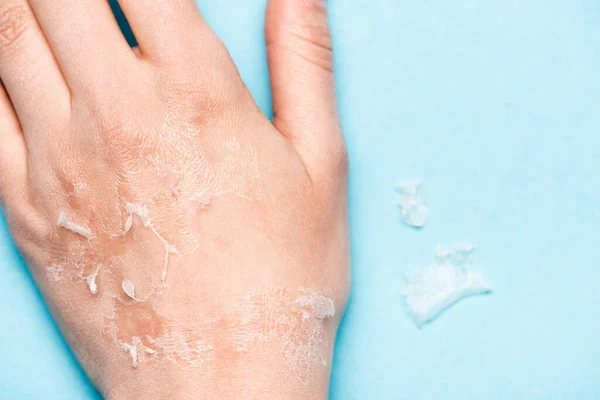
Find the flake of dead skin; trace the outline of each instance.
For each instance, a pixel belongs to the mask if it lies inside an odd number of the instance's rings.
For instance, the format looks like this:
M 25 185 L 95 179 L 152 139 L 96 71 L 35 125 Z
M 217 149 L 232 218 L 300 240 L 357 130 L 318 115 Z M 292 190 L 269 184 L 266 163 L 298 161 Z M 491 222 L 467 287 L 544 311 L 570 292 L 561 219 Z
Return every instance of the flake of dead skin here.
M 137 215 L 141 219 L 143 226 L 150 229 L 159 240 L 163 246 L 165 251 L 165 256 L 163 266 L 160 277 L 161 281 L 166 281 L 170 254 L 181 255 L 175 246 L 169 243 L 155 228 L 152 224 L 149 214 L 149 211 L 147 207 L 131 203 L 126 203 L 126 213 L 128 214 L 123 235 L 127 234 L 131 228 L 133 223 L 133 215 Z
M 86 281 L 92 294 L 96 294 L 97 292 L 97 288 L 96 279 L 99 272 L 102 267 L 102 264 L 98 264 L 96 268 L 91 274 L 86 277 Z
M 131 299 L 136 300 L 137 300 L 135 296 L 135 288 L 134 284 L 130 280 L 126 279 L 122 281 L 122 289 Z
M 429 211 L 429 207 L 425 199 L 424 190 L 424 181 L 409 181 L 407 182 L 398 183 L 395 188 L 399 195 L 397 201 L 401 213 L 402 221 L 407 225 L 415 228 L 419 228 L 423 227 L 427 219 Z
M 165 257 L 163 267 L 160 278 L 161 278 L 161 281 L 165 282 L 167 277 L 168 268 L 169 262 L 169 255 L 171 254 L 180 255 L 180 254 L 176 248 L 172 245 L 163 240 L 162 237 L 156 233 L 157 235 L 161 240 L 165 249 Z
M 335 314 L 335 306 L 332 300 L 320 294 L 316 293 L 312 293 L 303 296 L 297 299 L 296 303 L 300 305 L 301 307 L 309 309 L 312 312 L 309 314 L 316 318 L 321 319 L 332 318 Z
M 155 360 L 159 361 L 168 360 L 183 366 L 194 365 L 210 359 L 214 356 L 212 343 L 206 340 L 214 336 L 209 333 L 219 323 L 220 319 L 202 319 L 201 322 L 196 322 L 192 328 L 187 329 L 161 316 L 153 309 L 149 303 L 136 303 L 128 306 L 114 301 L 112 316 L 105 316 L 104 337 L 112 342 L 116 343 L 130 355 L 134 367 L 148 360 Z M 144 356 L 150 354 L 150 359 Z
M 273 339 L 277 339 L 282 351 L 284 359 L 301 383 L 307 385 L 313 365 L 327 366 L 322 346 L 326 345 L 323 338 L 324 332 L 324 320 L 313 316 L 313 309 L 308 306 L 309 298 L 302 299 L 306 296 L 295 297 L 288 291 L 284 289 L 269 289 L 265 292 L 248 295 L 244 303 L 240 305 L 239 323 L 231 327 L 233 337 L 238 351 L 247 351 L 252 343 L 266 343 Z M 332 314 L 330 310 L 323 314 Z
M 64 228 L 77 234 L 91 241 L 94 239 L 94 234 L 90 230 L 71 221 L 67 218 L 64 212 L 60 212 L 58 217 L 57 226 Z
M 480 273 L 469 270 L 465 267 L 470 263 L 475 246 L 471 245 L 457 245 L 446 249 L 440 246 L 436 247 L 436 261 L 428 267 L 411 270 L 405 276 L 405 286 L 402 291 L 409 314 L 417 326 L 421 327 L 433 321 L 443 312 L 460 301 L 468 297 L 490 293 L 492 290 L 490 286 Z
M 171 326 L 164 334 L 156 338 L 150 337 L 148 334 L 145 339 L 153 346 L 160 350 L 160 357 L 177 362 L 181 362 L 186 364 L 202 362 L 211 356 L 211 352 L 214 348 L 209 343 L 199 338 L 196 338 L 186 334 L 186 330 Z
M 155 292 L 154 287 L 150 292 L 145 298 L 141 299 L 137 298 L 135 291 L 135 286 L 133 282 L 127 279 L 122 281 L 121 287 L 123 291 L 131 300 L 129 302 L 121 300 L 119 297 L 116 297 L 122 304 L 127 305 L 131 305 L 146 302 Z
M 137 368 L 139 365 L 139 359 L 140 353 L 137 351 L 141 350 L 149 354 L 154 355 L 156 351 L 144 345 L 139 337 L 135 336 L 132 339 L 132 343 L 130 344 L 123 342 L 121 344 L 122 349 L 130 355 L 132 359 L 132 364 L 131 364 L 133 368 Z
M 137 215 L 141 220 L 145 228 L 150 225 L 149 211 L 147 207 L 138 205 L 137 204 L 127 203 L 126 208 L 127 218 L 124 231 L 122 235 L 128 233 L 132 226 L 133 222 L 133 215 Z

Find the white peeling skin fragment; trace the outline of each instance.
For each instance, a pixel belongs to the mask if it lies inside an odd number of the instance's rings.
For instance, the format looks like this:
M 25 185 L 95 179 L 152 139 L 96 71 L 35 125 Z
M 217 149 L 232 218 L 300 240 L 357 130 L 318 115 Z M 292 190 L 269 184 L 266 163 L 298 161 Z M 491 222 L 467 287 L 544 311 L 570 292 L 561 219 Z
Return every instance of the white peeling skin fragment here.
M 137 300 L 135 296 L 135 287 L 132 281 L 126 279 L 122 281 L 122 290 L 133 300 Z
M 164 260 L 163 269 L 161 273 L 161 282 L 166 280 L 169 261 L 169 254 L 181 255 L 178 251 L 174 246 L 170 244 L 153 228 L 151 228 L 156 237 L 160 240 L 164 247 L 165 251 L 165 256 Z
M 86 281 L 89 287 L 92 294 L 96 294 L 97 293 L 97 289 L 96 278 L 99 272 L 102 267 L 102 264 L 98 264 L 94 271 L 88 276 L 86 277 Z
M 149 212 L 147 207 L 141 206 L 136 204 L 128 203 L 127 202 L 126 207 L 127 218 L 123 235 L 127 233 L 131 229 L 133 222 L 133 214 L 137 215 L 141 220 L 144 226 L 144 227 L 148 227 L 150 224 Z
M 424 192 L 424 181 L 408 181 L 397 184 L 395 188 L 399 195 L 397 203 L 400 208 L 402 220 L 408 226 L 419 228 L 423 227 L 427 219 L 429 211 L 429 207 L 425 199 Z
M 131 364 L 133 368 L 137 368 L 139 364 L 139 359 L 140 353 L 137 351 L 142 350 L 147 353 L 152 355 L 156 353 L 156 351 L 145 346 L 142 342 L 140 338 L 135 335 L 132 339 L 132 343 L 130 344 L 122 342 L 121 346 L 125 352 L 129 353 L 132 359 L 132 364 Z
M 64 212 L 60 212 L 57 223 L 57 227 L 62 227 L 75 233 L 91 241 L 94 237 L 93 233 L 88 229 L 81 226 L 68 220 Z
M 122 283 L 121 287 L 123 291 L 132 301 L 128 302 L 123 301 L 117 297 L 121 303 L 126 305 L 130 305 L 146 302 L 154 292 L 153 288 L 146 297 L 142 299 L 137 299 L 135 291 L 135 286 L 133 282 L 125 278 Z
M 314 367 L 323 367 L 327 365 L 328 344 L 324 339 L 326 332 L 326 319 L 335 315 L 335 309 L 332 300 L 318 293 L 301 290 L 290 291 L 283 288 L 270 288 L 265 291 L 248 295 L 243 303 L 239 304 L 239 319 L 236 324 L 231 326 L 231 332 L 236 349 L 241 352 L 248 351 L 253 344 L 267 343 L 271 346 L 279 347 L 286 363 L 303 385 L 307 385 Z
M 137 369 L 138 365 L 137 350 L 135 344 L 135 343 L 131 345 L 126 343 L 122 343 L 122 347 L 124 351 L 128 352 L 132 358 L 132 367 Z
M 466 297 L 486 294 L 492 291 L 490 286 L 480 273 L 468 270 L 465 266 L 470 261 L 470 256 L 474 249 L 473 245 L 455 246 L 453 250 L 443 250 L 439 245 L 435 255 L 437 259 L 430 267 L 414 269 L 405 275 L 406 284 L 403 290 L 407 307 L 410 315 L 417 326 L 421 327 L 437 318 L 445 310 Z
M 177 329 L 172 329 L 156 339 L 146 335 L 146 340 L 159 351 L 160 356 L 171 360 L 184 362 L 187 364 L 195 364 L 203 362 L 210 356 L 209 352 L 213 349 L 212 345 L 205 341 L 197 338 L 189 337 L 183 332 Z
M 163 282 L 166 280 L 169 261 L 169 255 L 172 254 L 180 255 L 175 246 L 167 242 L 158 232 L 153 226 L 149 216 L 149 211 L 147 207 L 127 202 L 126 207 L 127 218 L 124 230 L 122 234 L 123 236 L 128 233 L 132 226 L 133 222 L 133 215 L 137 215 L 141 220 L 144 227 L 149 228 L 158 239 L 159 239 L 165 250 L 165 255 L 162 272 L 160 277 Z
M 335 314 L 335 308 L 334 304 L 332 300 L 320 294 L 316 293 L 312 293 L 301 297 L 296 300 L 296 303 L 302 307 L 310 310 L 312 316 L 318 319 L 324 319 L 333 317 Z

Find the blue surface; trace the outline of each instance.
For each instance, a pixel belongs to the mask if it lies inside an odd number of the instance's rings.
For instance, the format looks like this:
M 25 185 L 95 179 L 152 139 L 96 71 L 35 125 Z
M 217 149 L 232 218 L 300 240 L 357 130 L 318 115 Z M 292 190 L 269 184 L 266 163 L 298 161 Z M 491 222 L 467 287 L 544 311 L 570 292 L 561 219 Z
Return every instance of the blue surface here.
M 351 210 L 354 282 L 351 303 L 340 333 L 334 364 L 331 399 L 425 399 L 429 400 L 572 399 L 600 399 L 600 231 L 600 41 L 600 2 L 589 0 L 468 0 L 407 2 L 395 0 L 330 0 L 341 112 L 351 160 Z M 5 233 L 0 237 L 0 399 L 91 399 L 95 398 L 60 337 Z M 477 266 L 495 288 L 494 295 L 466 300 L 420 331 L 407 317 L 399 294 L 405 269 L 430 263 L 435 245 L 465 240 L 480 245 Z M 236 0 L 201 0 L 200 5 L 210 23 L 226 43 L 259 105 L 269 114 L 270 102 L 262 32 L 264 1 Z M 392 187 L 397 180 L 425 177 L 431 184 L 431 219 L 424 230 L 416 232 L 400 225 Z

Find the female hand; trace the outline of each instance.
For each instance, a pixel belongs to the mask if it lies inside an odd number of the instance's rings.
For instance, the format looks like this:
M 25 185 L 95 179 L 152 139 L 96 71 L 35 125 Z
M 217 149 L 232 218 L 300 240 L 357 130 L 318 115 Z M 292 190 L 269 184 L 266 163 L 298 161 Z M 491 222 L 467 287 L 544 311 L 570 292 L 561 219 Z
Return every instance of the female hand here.
M 119 0 L 140 46 L 132 51 L 122 36 L 106 0 L 7 0 L 0 2 L 0 75 L 7 90 L 0 93 L 0 199 L 15 241 L 76 356 L 105 398 L 127 399 L 326 398 L 333 344 L 349 291 L 349 265 L 345 152 L 335 104 L 332 54 L 324 0 L 271 0 L 268 6 L 266 34 L 275 118 L 271 122 L 258 110 L 226 50 L 202 17 L 193 0 Z

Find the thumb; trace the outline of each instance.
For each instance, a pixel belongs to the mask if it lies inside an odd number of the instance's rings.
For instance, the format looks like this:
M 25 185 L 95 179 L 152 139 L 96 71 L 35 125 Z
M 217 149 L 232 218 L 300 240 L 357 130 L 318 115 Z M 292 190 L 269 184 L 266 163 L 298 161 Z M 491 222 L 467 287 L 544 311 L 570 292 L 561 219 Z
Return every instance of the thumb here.
M 273 122 L 276 128 L 292 142 L 313 179 L 317 179 L 319 175 L 331 176 L 332 168 L 345 167 L 346 158 L 340 126 L 335 96 L 335 85 L 333 71 L 333 62 L 332 41 L 328 23 L 326 0 L 269 0 L 267 10 L 265 35 L 273 101 Z

